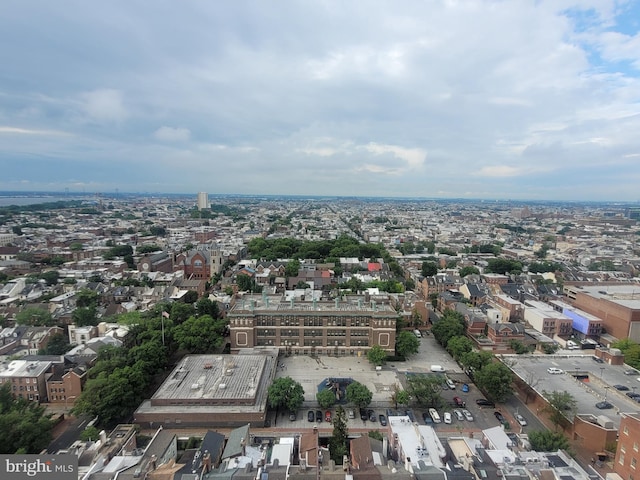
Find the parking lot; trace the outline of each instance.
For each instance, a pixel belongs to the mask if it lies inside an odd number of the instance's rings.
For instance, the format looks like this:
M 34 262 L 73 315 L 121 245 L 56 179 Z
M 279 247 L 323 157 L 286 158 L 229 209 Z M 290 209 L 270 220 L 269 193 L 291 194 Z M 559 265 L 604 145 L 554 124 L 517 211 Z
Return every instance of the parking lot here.
M 592 358 L 592 352 L 579 350 L 551 356 L 533 355 L 504 357 L 516 374 L 522 378 L 540 392 L 565 391 L 571 394 L 577 401 L 577 412 L 582 414 L 605 415 L 612 419 L 617 429 L 619 425 L 619 412 L 640 412 L 640 404 L 626 396 L 626 392 L 640 392 L 640 383 L 637 379 L 640 375 L 625 375 L 624 371 L 629 367 L 615 366 L 597 362 Z M 612 409 L 596 409 L 596 403 L 606 401 L 612 404 Z M 629 389 L 620 391 L 612 385 L 620 385 Z M 563 371 L 558 374 L 550 373 L 554 368 Z
M 451 424 L 440 423 L 431 425 L 438 431 L 449 431 L 476 430 L 496 426 L 499 422 L 494 415 L 495 408 L 482 408 L 476 405 L 475 400 L 483 397 L 459 366 L 441 346 L 430 336 L 426 336 L 421 339 L 419 353 L 405 362 L 391 362 L 383 366 L 381 370 L 376 370 L 365 357 L 311 357 L 295 356 L 283 358 L 277 376 L 289 376 L 300 383 L 305 391 L 303 407 L 296 414 L 295 420 L 290 420 L 288 412 L 282 412 L 278 419 L 273 418 L 271 423 L 280 427 L 297 428 L 309 428 L 313 425 L 323 429 L 333 427 L 326 420 L 326 410 L 320 409 L 316 400 L 319 385 L 328 378 L 350 378 L 367 386 L 372 393 L 372 401 L 369 407 L 374 413 L 373 419 L 361 419 L 357 408 L 347 404 L 342 408 L 354 410 L 354 418 L 348 419 L 348 427 L 352 429 L 381 429 L 380 414 L 386 417 L 395 406 L 391 404 L 391 396 L 396 384 L 404 386 L 406 382 L 406 374 L 421 374 L 432 375 L 431 364 L 444 366 L 446 377 L 453 381 L 455 389 L 444 386 L 441 394 L 447 405 L 438 412 L 441 418 L 446 411 L 453 413 Z M 453 411 L 456 407 L 453 400 L 454 396 L 460 397 L 473 417 L 473 421 L 457 419 Z M 425 424 L 423 417 L 427 410 L 410 405 L 406 410 L 403 406 L 397 413 L 404 414 L 407 409 L 419 424 Z M 519 426 L 509 411 L 503 411 L 506 420 L 515 431 L 519 431 Z M 469 387 L 469 392 L 463 392 L 461 386 L 466 383 Z M 333 417 L 336 406 L 329 410 Z

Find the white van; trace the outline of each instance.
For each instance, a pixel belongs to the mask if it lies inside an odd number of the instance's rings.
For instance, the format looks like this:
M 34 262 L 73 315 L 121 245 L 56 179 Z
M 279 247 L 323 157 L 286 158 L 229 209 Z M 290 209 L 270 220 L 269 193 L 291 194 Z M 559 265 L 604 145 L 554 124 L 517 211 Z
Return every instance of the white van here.
M 417 329 L 416 328 L 413 332 L 416 337 L 418 338 L 422 338 L 422 336 L 421 332 Z
M 443 366 L 439 365 L 431 365 L 430 368 L 431 372 L 445 372 L 445 368 Z
M 434 423 L 441 423 L 441 419 L 436 409 L 434 408 L 430 408 L 428 411 L 430 416 L 432 419 Z

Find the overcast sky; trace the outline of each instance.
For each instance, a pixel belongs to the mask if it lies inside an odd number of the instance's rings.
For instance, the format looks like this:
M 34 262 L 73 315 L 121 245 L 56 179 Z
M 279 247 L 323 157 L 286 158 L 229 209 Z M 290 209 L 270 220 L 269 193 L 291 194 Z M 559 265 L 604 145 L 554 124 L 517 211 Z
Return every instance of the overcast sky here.
M 0 17 L 0 190 L 123 192 L 289 194 L 573 200 L 640 200 L 640 0 L 420 0 L 195 1 L 191 0 L 21 1 L 3 2 Z

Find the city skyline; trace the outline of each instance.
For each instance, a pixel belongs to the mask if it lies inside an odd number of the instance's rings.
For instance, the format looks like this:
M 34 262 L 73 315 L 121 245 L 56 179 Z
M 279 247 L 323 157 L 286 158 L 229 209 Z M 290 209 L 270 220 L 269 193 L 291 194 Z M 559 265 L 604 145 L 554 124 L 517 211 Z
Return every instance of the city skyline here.
M 640 47 L 640 2 L 583 0 L 498 2 L 480 1 L 343 3 L 330 1 L 319 4 L 278 3 L 278 10 L 248 2 L 221 4 L 165 2 L 148 9 L 146 5 L 120 1 L 97 5 L 74 1 L 53 4 L 28 2 L 6 5 L 0 21 L 0 56 L 7 67 L 0 77 L 0 191 L 198 193 L 282 195 L 636 202 L 640 165 Z

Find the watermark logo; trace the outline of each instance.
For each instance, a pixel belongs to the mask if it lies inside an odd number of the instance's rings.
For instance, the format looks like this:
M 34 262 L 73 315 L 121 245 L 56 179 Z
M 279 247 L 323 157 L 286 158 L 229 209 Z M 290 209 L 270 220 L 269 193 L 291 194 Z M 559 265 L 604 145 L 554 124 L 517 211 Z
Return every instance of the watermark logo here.
M 0 479 L 5 480 L 76 480 L 78 477 L 78 460 L 77 456 L 68 454 L 60 455 L 0 455 Z

